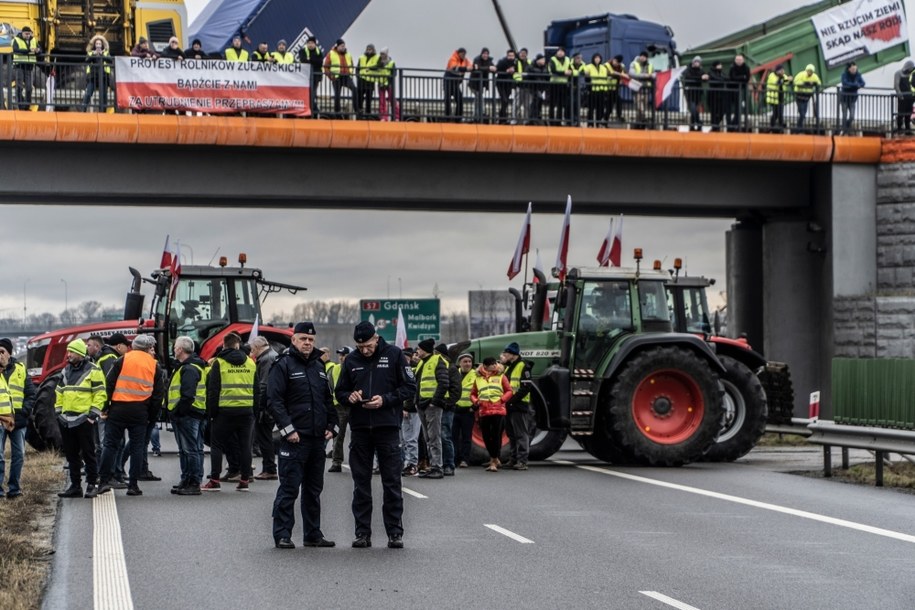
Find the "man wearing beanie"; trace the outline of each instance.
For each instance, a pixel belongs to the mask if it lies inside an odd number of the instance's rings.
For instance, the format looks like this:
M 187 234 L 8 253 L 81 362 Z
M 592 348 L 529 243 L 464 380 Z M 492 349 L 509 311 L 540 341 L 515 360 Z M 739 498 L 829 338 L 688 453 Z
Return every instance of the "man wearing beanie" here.
M 152 480 L 146 476 L 148 469 L 144 464 L 147 445 L 165 397 L 165 373 L 154 357 L 156 342 L 152 335 L 140 334 L 132 342 L 132 349 L 114 363 L 107 376 L 107 387 L 110 404 L 107 410 L 106 434 L 104 439 L 100 472 L 101 485 L 98 493 L 105 493 L 111 489 L 109 482 L 113 475 L 120 442 L 126 429 L 130 448 L 125 447 L 124 452 L 130 456 L 130 463 L 127 494 L 133 496 L 143 495 L 137 484 L 140 479 Z
M 376 52 L 376 47 L 372 44 L 368 44 L 363 54 L 359 57 L 356 68 L 357 82 L 357 100 L 356 104 L 359 115 L 364 117 L 372 112 L 372 108 L 373 95 L 376 83 L 379 79 L 379 75 L 378 66 L 380 57 Z
M 354 332 L 356 350 L 344 361 L 335 392 L 338 402 L 350 404 L 351 445 L 349 458 L 354 485 L 352 508 L 355 522 L 355 539 L 351 545 L 355 548 L 371 548 L 372 492 L 371 488 L 373 456 L 377 454 L 383 489 L 383 520 L 388 538 L 388 548 L 403 548 L 403 499 L 401 481 L 400 423 L 405 401 L 413 396 L 416 390 L 416 383 L 412 368 L 399 348 L 388 344 L 377 335 L 373 324 L 363 321 L 356 326 Z
M 6 497 L 12 499 L 21 495 L 20 478 L 24 460 L 26 430 L 36 392 L 35 387 L 23 364 L 12 357 L 13 349 L 12 340 L 3 337 L 0 341 L 0 387 L 5 386 L 9 397 L 9 405 L 5 413 L 0 412 L 12 419 L 12 430 L 0 425 L 0 499 L 5 495 L 3 487 L 5 471 L 4 454 L 7 436 L 10 440 L 11 450 L 11 462 Z
M 310 105 L 313 118 L 319 116 L 319 109 L 317 105 L 317 98 L 318 88 L 322 79 L 322 68 L 324 60 L 324 50 L 319 46 L 316 36 L 308 36 L 306 43 L 299 51 L 298 59 L 301 64 L 308 64 L 311 68 Z
M 223 339 L 223 348 L 214 359 L 209 370 L 207 381 L 207 413 L 212 422 L 211 445 L 225 453 L 228 461 L 238 464 L 241 477 L 236 487 L 237 491 L 247 492 L 252 475 L 252 436 L 254 421 L 253 413 L 256 390 L 256 364 L 241 349 L 241 337 L 235 333 L 228 333 Z M 219 489 L 219 477 L 222 468 L 221 453 L 217 455 L 211 450 L 211 474 L 207 489 Z
M 440 354 L 434 353 L 434 342 L 431 338 L 419 342 L 417 351 L 420 361 L 416 368 L 417 388 L 416 401 L 424 431 L 429 461 L 429 469 L 418 473 L 420 477 L 435 479 L 440 479 L 444 476 L 443 469 L 442 440 L 442 418 L 449 387 L 448 363 Z
M 287 51 L 287 41 L 284 39 L 280 39 L 277 43 L 276 50 L 272 52 L 272 56 L 275 63 L 280 64 L 290 64 L 294 62 L 294 58 L 293 54 Z
M 329 379 L 321 358 L 321 352 L 314 348 L 316 330 L 312 322 L 301 322 L 295 325 L 290 349 L 278 357 L 269 372 L 267 386 L 267 401 L 282 439 L 279 445 L 278 458 L 279 486 L 276 493 L 273 511 L 273 535 L 276 548 L 287 549 L 296 548 L 290 537 L 295 521 L 295 503 L 301 489 L 302 499 L 301 507 L 304 531 L 304 545 L 308 547 L 334 547 L 335 543 L 324 538 L 320 522 L 320 496 L 323 489 L 324 445 L 338 433 L 338 421 L 332 398 Z
M 55 408 L 61 430 L 62 442 L 69 469 L 70 486 L 57 496 L 64 498 L 82 498 L 81 473 L 85 462 L 87 483 L 86 497 L 92 498 L 97 495 L 97 465 L 94 438 L 92 427 L 96 425 L 106 405 L 105 378 L 100 368 L 88 359 L 86 343 L 78 338 L 69 343 L 67 349 L 67 362 L 57 386 Z
M 510 461 L 506 466 L 523 471 L 528 469 L 528 460 L 530 441 L 529 431 L 531 426 L 532 413 L 530 407 L 530 386 L 521 381 L 530 381 L 532 377 L 528 365 L 521 359 L 519 343 L 513 342 L 506 346 L 500 358 L 501 364 L 505 367 L 504 374 L 509 380 L 512 390 L 512 397 L 506 404 L 506 431 L 510 441 Z
M 703 85 L 709 78 L 708 74 L 702 69 L 702 61 L 700 56 L 695 56 L 688 67 L 684 71 L 681 77 L 690 116 L 690 131 L 701 131 L 702 124 L 699 109 L 702 103 L 703 95 Z
M 356 107 L 356 88 L 352 79 L 354 68 L 352 56 L 347 50 L 346 45 L 343 39 L 337 39 L 335 46 L 325 55 L 323 67 L 324 72 L 332 83 L 334 94 L 334 111 L 338 116 L 342 110 L 341 99 L 342 88 L 349 89 L 354 108 Z

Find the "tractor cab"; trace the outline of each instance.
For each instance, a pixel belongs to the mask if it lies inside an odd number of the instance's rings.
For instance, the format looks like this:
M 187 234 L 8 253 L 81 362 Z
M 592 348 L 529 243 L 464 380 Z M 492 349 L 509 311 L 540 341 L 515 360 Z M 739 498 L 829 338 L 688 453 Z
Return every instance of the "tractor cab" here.
M 674 276 L 667 283 L 667 294 L 674 330 L 678 332 L 706 335 L 712 335 L 714 315 L 710 314 L 706 293 L 706 288 L 714 284 L 715 280 L 702 277 L 682 277 Z

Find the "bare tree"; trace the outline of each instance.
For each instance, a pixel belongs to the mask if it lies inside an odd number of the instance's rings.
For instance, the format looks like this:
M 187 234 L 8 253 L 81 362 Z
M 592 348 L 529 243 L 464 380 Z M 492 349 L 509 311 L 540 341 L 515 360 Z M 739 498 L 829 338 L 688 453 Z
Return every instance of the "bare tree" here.
M 103 307 L 101 303 L 97 301 L 86 301 L 81 303 L 77 306 L 77 310 L 82 317 L 82 321 L 89 322 L 98 320 L 100 311 Z

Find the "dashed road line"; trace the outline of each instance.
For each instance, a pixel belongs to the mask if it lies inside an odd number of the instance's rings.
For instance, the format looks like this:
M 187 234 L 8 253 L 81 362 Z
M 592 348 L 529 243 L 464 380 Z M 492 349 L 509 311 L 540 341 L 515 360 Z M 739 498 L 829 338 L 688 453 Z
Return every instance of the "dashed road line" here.
M 907 534 L 864 524 L 773 504 L 688 486 L 658 480 L 616 471 L 610 469 L 576 464 L 572 462 L 554 459 L 554 463 L 573 466 L 579 469 L 633 481 L 676 490 L 780 513 L 859 531 L 889 538 L 904 542 L 915 544 L 915 535 Z
M 115 500 L 115 495 L 113 491 L 95 497 L 93 501 L 93 598 L 95 610 L 134 610 L 126 565 L 120 525 Z
M 534 541 L 513 532 L 495 524 L 484 524 L 484 526 L 494 531 L 512 539 L 520 543 L 527 544 L 534 544 Z
M 679 610 L 698 610 L 698 608 L 675 599 L 655 591 L 639 591 L 639 593 L 678 609 Z

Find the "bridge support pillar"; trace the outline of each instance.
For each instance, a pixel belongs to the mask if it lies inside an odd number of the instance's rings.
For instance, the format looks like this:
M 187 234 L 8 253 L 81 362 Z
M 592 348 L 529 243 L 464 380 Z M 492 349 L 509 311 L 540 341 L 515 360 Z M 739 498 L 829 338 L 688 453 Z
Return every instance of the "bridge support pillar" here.
M 827 314 L 824 305 L 831 305 L 830 296 L 823 289 L 827 252 L 821 240 L 811 230 L 819 230 L 806 220 L 792 220 L 772 219 L 763 228 L 763 264 L 765 283 L 763 298 L 763 322 L 765 330 L 764 353 L 768 360 L 787 362 L 790 366 L 795 394 L 795 416 L 804 415 L 809 393 L 814 390 L 826 390 L 821 386 L 828 377 L 828 371 L 823 368 L 824 346 L 828 346 L 827 362 L 831 354 L 831 315 Z
M 763 348 L 764 329 L 763 324 L 763 264 L 762 251 L 763 233 L 761 224 L 750 221 L 741 221 L 733 225 L 726 233 L 727 295 L 727 335 L 735 338 L 745 333 L 751 345 L 760 352 Z

